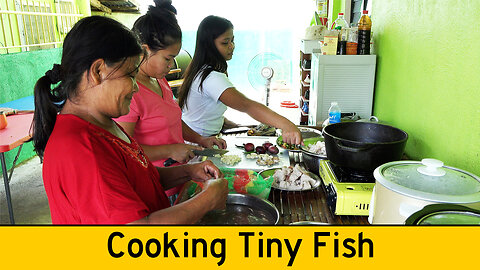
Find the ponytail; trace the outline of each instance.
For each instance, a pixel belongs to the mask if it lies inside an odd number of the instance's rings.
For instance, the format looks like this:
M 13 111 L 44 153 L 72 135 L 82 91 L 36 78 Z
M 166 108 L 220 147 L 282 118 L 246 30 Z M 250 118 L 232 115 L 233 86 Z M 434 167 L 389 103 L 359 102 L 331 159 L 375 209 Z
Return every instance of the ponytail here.
M 54 128 L 56 117 L 67 100 L 71 100 L 78 95 L 78 89 L 84 73 L 88 71 L 94 61 L 98 59 L 103 59 L 107 65 L 120 67 L 129 57 L 138 56 L 143 52 L 141 45 L 131 31 L 114 19 L 100 16 L 89 16 L 78 21 L 64 38 L 61 65 L 56 64 L 37 81 L 34 89 L 35 105 L 34 120 L 32 124 L 34 148 L 39 156 L 43 157 L 47 142 Z M 52 84 L 57 86 L 52 89 Z
M 48 140 L 53 130 L 55 123 L 57 114 L 63 105 L 59 104 L 64 100 L 59 94 L 55 95 L 54 92 L 60 92 L 58 91 L 61 87 L 61 84 L 56 88 L 52 92 L 51 85 L 58 83 L 61 79 L 60 65 L 55 64 L 53 68 L 46 72 L 46 74 L 37 81 L 34 88 L 34 98 L 35 108 L 33 124 L 33 141 L 35 150 L 40 157 L 43 158 L 44 151 Z

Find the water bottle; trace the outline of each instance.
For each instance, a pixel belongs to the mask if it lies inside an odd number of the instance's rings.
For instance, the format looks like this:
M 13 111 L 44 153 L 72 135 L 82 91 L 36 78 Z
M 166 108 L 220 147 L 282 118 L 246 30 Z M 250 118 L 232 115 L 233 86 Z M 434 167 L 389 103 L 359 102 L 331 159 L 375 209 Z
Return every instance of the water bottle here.
M 329 124 L 338 123 L 340 123 L 341 119 L 341 112 L 340 107 L 339 107 L 337 102 L 331 102 L 331 105 L 328 112 L 329 114 Z

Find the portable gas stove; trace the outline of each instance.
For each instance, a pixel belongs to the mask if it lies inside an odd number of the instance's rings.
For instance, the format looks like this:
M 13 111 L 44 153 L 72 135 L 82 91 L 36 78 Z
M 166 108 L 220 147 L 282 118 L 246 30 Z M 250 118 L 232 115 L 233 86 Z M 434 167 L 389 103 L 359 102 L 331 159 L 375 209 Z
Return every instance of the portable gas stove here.
M 375 183 L 375 179 L 372 172 L 361 172 L 342 167 L 337 166 L 327 160 L 320 160 L 319 173 L 325 186 L 327 195 L 327 204 L 335 215 L 369 215 L 369 206 L 373 190 Z

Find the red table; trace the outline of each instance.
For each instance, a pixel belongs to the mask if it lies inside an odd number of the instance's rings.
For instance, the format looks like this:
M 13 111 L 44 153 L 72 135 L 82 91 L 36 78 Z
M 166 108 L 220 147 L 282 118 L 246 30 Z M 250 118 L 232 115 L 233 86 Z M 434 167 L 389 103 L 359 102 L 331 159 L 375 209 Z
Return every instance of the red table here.
M 30 128 L 32 123 L 33 117 L 33 113 L 29 114 L 25 114 L 11 115 L 7 117 L 8 126 L 4 129 L 0 130 L 0 159 L 3 173 L 3 177 L 5 186 L 5 190 L 10 220 L 11 224 L 14 224 L 14 218 L 10 192 L 9 183 L 13 173 L 14 167 L 20 153 L 23 144 L 31 138 L 30 132 Z M 20 147 L 15 158 L 10 172 L 10 176 L 8 176 L 5 157 L 4 153 L 10 151 L 20 145 Z

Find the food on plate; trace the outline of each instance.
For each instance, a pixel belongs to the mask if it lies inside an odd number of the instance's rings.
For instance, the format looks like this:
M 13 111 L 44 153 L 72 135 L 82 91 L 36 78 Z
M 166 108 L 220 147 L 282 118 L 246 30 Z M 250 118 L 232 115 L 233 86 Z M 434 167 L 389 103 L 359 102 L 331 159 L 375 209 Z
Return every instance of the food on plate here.
M 271 166 L 280 162 L 280 160 L 278 156 L 272 156 L 268 154 L 263 154 L 251 153 L 246 155 L 246 158 L 251 159 L 257 159 L 256 164 L 262 166 Z
M 232 166 L 240 162 L 242 159 L 239 155 L 235 155 L 233 154 L 231 155 L 222 155 L 220 159 L 222 163 L 226 164 L 227 165 Z
M 256 160 L 257 165 L 264 166 L 271 166 L 275 164 L 279 163 L 280 160 L 279 157 L 275 156 L 273 156 L 266 154 L 261 154 L 257 160 L 257 162 Z
M 317 182 L 316 180 L 309 176 L 309 174 L 307 170 L 297 164 L 292 168 L 291 166 L 287 167 L 285 166 L 280 169 L 276 170 L 273 176 L 274 180 L 273 187 L 289 190 L 305 190 L 313 188 Z
M 283 140 L 282 136 L 279 136 L 277 140 L 277 145 L 285 149 L 292 150 L 299 150 L 299 149 L 296 145 L 292 145 L 285 142 L 283 142 Z
M 311 152 L 320 155 L 326 155 L 326 153 L 325 142 L 321 141 L 317 141 L 315 144 L 311 144 L 307 146 L 306 150 L 309 152 Z
M 247 135 L 250 136 L 275 136 L 276 134 L 276 128 L 263 124 L 259 124 L 259 125 L 247 131 Z
M 253 152 L 255 149 L 255 147 L 253 143 L 248 143 L 244 144 L 244 150 L 247 152 Z

